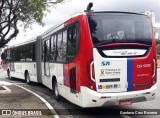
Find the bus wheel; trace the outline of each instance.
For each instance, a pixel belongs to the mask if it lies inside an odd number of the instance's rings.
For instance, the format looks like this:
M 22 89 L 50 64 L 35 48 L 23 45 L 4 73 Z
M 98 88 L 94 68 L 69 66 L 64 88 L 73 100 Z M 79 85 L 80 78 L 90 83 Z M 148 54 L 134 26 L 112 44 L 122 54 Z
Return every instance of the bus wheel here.
M 60 101 L 60 97 L 58 87 L 57 81 L 55 80 L 54 79 L 54 84 L 53 88 L 55 99 L 58 101 Z
M 28 85 L 31 85 L 30 77 L 28 71 L 25 76 L 25 80 Z
M 8 78 L 8 79 L 12 79 L 10 73 L 9 69 L 7 72 Z

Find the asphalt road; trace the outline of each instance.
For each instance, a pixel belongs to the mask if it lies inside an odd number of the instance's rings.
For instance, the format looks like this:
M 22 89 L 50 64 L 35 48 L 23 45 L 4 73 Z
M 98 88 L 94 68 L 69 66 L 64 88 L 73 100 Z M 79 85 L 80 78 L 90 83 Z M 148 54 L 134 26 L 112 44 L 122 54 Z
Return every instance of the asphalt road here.
M 160 109 L 160 69 L 159 67 L 157 77 L 158 75 L 158 82 L 157 95 L 155 100 L 143 102 L 137 103 L 135 103 L 129 106 L 111 106 L 103 108 L 87 109 L 83 109 L 69 102 L 63 98 L 62 98 L 60 102 L 58 102 L 54 99 L 53 92 L 49 89 L 42 85 L 34 83 L 31 84 L 33 85 L 28 85 L 23 81 L 17 79 L 13 79 L 11 80 L 7 79 L 5 75 L 4 74 L 0 74 L 1 80 L 17 84 L 22 86 L 26 88 L 31 90 L 44 98 L 49 102 L 59 115 L 59 117 L 66 118 L 97 118 L 97 115 L 94 114 L 98 114 L 98 117 L 101 118 L 107 118 L 105 117 L 114 118 L 131 118 L 129 117 L 136 118 L 159 118 L 160 116 L 160 115 L 115 115 L 113 114 L 109 116 L 106 113 L 106 111 L 111 110 L 122 109 L 122 111 L 125 109 L 132 109 L 136 110 L 141 109 L 147 110 L 148 109 L 153 109 L 153 111 L 158 111 L 154 109 Z

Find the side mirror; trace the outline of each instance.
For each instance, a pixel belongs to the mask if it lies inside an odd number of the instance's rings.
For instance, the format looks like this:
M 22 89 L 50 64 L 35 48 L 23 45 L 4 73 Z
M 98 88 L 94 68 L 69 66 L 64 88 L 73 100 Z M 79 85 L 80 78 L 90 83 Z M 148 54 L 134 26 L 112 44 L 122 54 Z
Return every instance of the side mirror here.
M 3 52 L 1 55 L 1 59 L 4 60 L 6 59 L 5 54 Z

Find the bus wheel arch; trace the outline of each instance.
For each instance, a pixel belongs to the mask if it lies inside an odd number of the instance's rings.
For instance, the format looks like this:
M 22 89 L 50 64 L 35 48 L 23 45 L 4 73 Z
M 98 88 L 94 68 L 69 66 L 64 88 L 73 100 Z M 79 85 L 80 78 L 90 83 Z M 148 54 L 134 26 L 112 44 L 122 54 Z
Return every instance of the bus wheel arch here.
M 28 70 L 25 70 L 25 75 L 24 73 L 25 77 L 25 82 L 29 85 L 31 85 L 30 76 Z
M 56 101 L 60 101 L 61 96 L 60 96 L 58 88 L 57 80 L 55 76 L 53 76 L 52 79 L 52 88 L 54 95 L 54 96 L 56 100 Z

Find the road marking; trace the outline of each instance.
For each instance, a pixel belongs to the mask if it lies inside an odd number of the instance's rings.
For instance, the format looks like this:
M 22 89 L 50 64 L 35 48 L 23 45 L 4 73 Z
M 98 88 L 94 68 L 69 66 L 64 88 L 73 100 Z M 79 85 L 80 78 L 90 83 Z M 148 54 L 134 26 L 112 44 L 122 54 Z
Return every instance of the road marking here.
M 7 87 L 5 86 L 1 86 L 6 89 L 6 91 L 10 92 L 11 94 L 11 90 Z
M 8 85 L 12 85 L 12 83 L 4 81 L 0 81 L 0 85 L 3 85 L 1 86 L 6 85 L 4 86 Z
M 59 118 L 58 114 L 56 112 L 52 106 L 43 98 L 39 95 L 32 91 L 19 85 L 14 84 L 16 85 L 16 86 L 21 88 L 33 94 L 37 97 L 44 103 L 45 103 L 48 108 L 52 113 L 53 115 L 54 113 L 54 118 Z M 55 116 L 55 114 L 56 114 L 56 115 Z
M 16 85 L 27 85 L 26 83 L 12 83 L 12 84 L 16 84 Z M 29 86 L 29 85 L 28 86 Z
M 6 90 L 0 90 L 0 93 L 11 93 L 11 91 L 8 87 L 4 86 L 1 86 Z
M 132 118 L 130 116 L 126 115 L 120 115 L 124 118 Z

